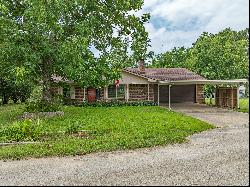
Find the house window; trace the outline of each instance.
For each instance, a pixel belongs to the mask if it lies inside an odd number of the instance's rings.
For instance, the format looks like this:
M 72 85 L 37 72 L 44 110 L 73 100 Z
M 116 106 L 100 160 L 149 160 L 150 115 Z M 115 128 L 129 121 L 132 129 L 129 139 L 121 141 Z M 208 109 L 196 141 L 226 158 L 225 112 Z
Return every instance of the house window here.
M 116 86 L 114 85 L 110 85 L 108 88 L 108 98 L 116 98 Z
M 63 97 L 66 98 L 70 98 L 70 88 L 66 87 L 67 88 L 63 88 Z
M 96 99 L 100 99 L 101 97 L 101 90 L 100 89 L 96 89 Z
M 117 88 L 117 98 L 125 98 L 125 85 L 119 85 Z
M 71 99 L 75 99 L 75 88 L 73 87 L 68 88 L 70 87 L 65 87 L 67 88 L 63 88 L 63 97 L 66 98 Z
M 125 85 L 120 85 L 117 87 L 114 85 L 110 85 L 108 88 L 108 98 L 114 98 L 116 99 L 121 98 L 125 98 Z

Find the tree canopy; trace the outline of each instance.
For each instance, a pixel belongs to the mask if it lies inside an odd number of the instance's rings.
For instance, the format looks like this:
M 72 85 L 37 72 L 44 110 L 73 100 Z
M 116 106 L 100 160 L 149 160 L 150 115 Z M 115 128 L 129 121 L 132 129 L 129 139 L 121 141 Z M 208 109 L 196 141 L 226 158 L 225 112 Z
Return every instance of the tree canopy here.
M 115 79 L 119 77 L 119 69 L 137 60 L 146 56 L 148 41 L 148 35 L 144 28 L 143 24 L 149 20 L 149 14 L 145 14 L 140 17 L 136 17 L 132 12 L 141 9 L 144 0 L 121 0 L 116 1 L 110 0 L 18 0 L 0 0 L 0 45 L 1 49 L 0 60 L 1 66 L 5 66 L 9 71 L 13 67 L 22 69 L 32 81 L 38 82 L 42 80 L 43 86 L 43 99 L 48 101 L 51 100 L 50 87 L 52 74 L 59 75 L 79 83 L 83 86 L 92 86 L 97 87 L 109 84 Z M 98 50 L 99 56 L 95 56 L 92 49 Z M 4 73 L 1 69 L 1 78 Z
M 248 78 L 249 76 L 248 71 L 249 73 L 249 41 L 248 36 L 249 30 L 247 29 L 239 31 L 234 31 L 228 28 L 216 34 L 204 32 L 190 48 L 181 47 L 179 48 L 174 48 L 173 50 L 162 53 L 156 56 L 153 60 L 152 67 L 181 67 L 189 69 L 203 76 L 208 79 L 231 79 Z

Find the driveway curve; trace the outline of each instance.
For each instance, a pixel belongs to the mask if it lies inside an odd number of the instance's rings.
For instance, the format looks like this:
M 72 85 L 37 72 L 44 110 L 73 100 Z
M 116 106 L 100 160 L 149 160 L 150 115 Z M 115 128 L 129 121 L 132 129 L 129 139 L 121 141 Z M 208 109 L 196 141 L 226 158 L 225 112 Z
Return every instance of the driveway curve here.
M 216 125 L 218 128 L 190 136 L 187 143 L 150 148 L 146 148 L 129 151 L 117 151 L 113 152 L 89 154 L 85 156 L 53 158 L 32 159 L 16 161 L 0 161 L 0 185 L 203 185 L 210 185 L 208 186 L 220 185 L 224 186 L 231 185 L 249 186 L 249 115 L 245 113 L 236 112 L 228 110 L 215 108 L 199 105 L 191 105 L 184 108 L 181 106 L 173 106 L 173 110 L 184 113 Z

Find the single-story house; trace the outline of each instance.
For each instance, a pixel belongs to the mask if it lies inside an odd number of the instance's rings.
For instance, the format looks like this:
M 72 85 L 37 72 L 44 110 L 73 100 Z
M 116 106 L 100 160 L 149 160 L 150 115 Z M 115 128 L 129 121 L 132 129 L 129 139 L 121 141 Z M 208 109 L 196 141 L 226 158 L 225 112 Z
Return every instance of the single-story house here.
M 184 68 L 145 68 L 143 60 L 139 60 L 138 68 L 127 68 L 122 70 L 121 79 L 116 81 L 116 84 L 101 88 L 83 88 L 74 84 L 75 83 L 69 82 L 71 86 L 70 89 L 65 89 L 61 87 L 52 87 L 52 93 L 61 94 L 69 98 L 77 103 L 85 102 L 94 102 L 98 100 L 103 100 L 105 101 L 114 99 L 128 101 L 153 101 L 159 104 L 168 103 L 170 108 L 170 103 L 182 103 L 186 102 L 201 103 L 205 103 L 203 89 L 204 84 L 230 84 L 239 83 L 239 81 L 234 82 L 230 81 L 216 80 L 208 80 L 201 76 L 191 71 Z M 54 77 L 54 82 L 59 82 L 61 79 L 57 77 Z

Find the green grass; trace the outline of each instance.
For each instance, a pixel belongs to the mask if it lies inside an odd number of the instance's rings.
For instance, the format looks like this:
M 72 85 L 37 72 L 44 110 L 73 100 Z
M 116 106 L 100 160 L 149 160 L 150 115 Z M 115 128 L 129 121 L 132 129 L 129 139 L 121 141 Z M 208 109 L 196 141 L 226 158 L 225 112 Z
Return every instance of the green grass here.
M 240 108 L 235 110 L 238 110 L 236 111 L 242 112 L 249 113 L 249 98 L 240 98 Z M 215 105 L 215 101 L 213 97 L 210 104 L 210 100 L 209 98 L 205 98 L 205 103 L 208 105 Z
M 134 106 L 118 107 L 85 107 L 64 107 L 65 116 L 61 117 L 55 117 L 48 119 L 44 118 L 38 120 L 34 120 L 29 124 L 23 121 L 19 122 L 15 121 L 15 116 L 22 113 L 24 105 L 8 105 L 0 107 L 0 138 L 0 142 L 9 142 L 13 136 L 13 132 L 17 132 L 17 127 L 21 127 L 21 132 L 25 132 L 24 137 L 20 137 L 22 141 L 32 140 L 30 134 L 35 135 L 37 141 L 43 142 L 38 144 L 7 146 L 0 147 L 0 159 L 15 159 L 31 157 L 59 156 L 72 155 L 83 155 L 91 152 L 121 150 L 155 146 L 176 143 L 180 143 L 186 141 L 186 137 L 194 133 L 200 132 L 215 127 L 211 125 L 180 113 L 173 112 L 157 106 L 143 106 L 138 107 Z M 63 134 L 62 131 L 70 132 L 76 130 L 89 130 L 85 138 L 75 137 L 68 133 Z
M 242 112 L 249 113 L 249 98 L 241 98 L 240 101 L 240 108 L 236 110 Z
M 24 105 L 22 104 L 9 104 L 7 105 L 0 105 L 0 127 L 8 126 L 11 123 L 15 121 L 16 121 L 16 117 L 19 115 L 21 115 L 24 111 Z
M 211 98 L 205 98 L 205 103 L 208 105 L 215 105 L 215 99 L 214 98 L 210 99 Z

